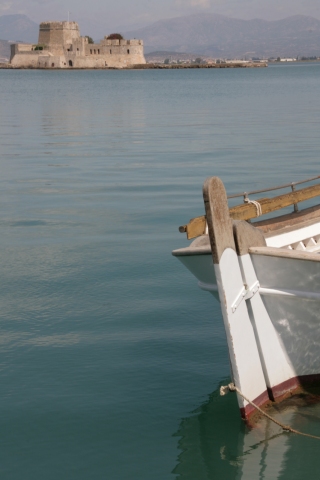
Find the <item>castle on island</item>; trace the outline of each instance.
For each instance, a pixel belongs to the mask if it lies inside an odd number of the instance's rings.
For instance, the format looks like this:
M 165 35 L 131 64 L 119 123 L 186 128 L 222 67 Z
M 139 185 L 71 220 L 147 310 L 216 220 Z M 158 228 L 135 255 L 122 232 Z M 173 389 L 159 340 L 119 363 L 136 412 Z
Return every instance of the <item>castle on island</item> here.
M 74 68 L 123 68 L 138 64 L 146 64 L 143 48 L 143 40 L 138 40 L 110 39 L 106 37 L 97 44 L 93 43 L 89 43 L 89 38 L 80 36 L 79 26 L 76 22 L 62 21 L 64 22 L 51 21 L 49 22 L 42 22 L 40 26 L 38 44 L 12 44 L 10 62 L 12 66 L 26 68 L 65 68 L 69 69 Z

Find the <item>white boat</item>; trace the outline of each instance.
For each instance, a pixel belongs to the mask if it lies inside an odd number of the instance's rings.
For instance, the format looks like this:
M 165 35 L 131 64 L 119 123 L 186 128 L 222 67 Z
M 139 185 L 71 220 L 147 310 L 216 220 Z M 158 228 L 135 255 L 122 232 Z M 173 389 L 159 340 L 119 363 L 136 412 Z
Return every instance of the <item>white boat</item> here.
M 245 397 L 264 409 L 272 402 L 279 402 L 289 396 L 306 392 L 315 392 L 320 383 L 320 204 L 298 211 L 298 203 L 320 195 L 320 184 L 297 189 L 300 184 L 318 179 L 319 177 L 269 189 L 235 195 L 231 197 L 244 196 L 244 203 L 229 209 L 227 195 L 222 181 L 217 177 L 211 177 L 205 181 L 203 189 L 205 215 L 194 219 L 179 229 L 187 233 L 188 238 L 195 238 L 188 247 L 173 251 L 173 255 L 177 257 L 197 279 L 200 288 L 209 292 L 220 302 L 229 351 L 232 381 Z M 284 208 L 294 204 L 294 212 L 250 224 L 250 219 Z M 253 194 L 289 187 L 293 191 L 271 198 L 264 198 L 257 201 L 249 199 Z M 238 401 L 242 417 L 248 420 L 256 409 L 237 393 Z

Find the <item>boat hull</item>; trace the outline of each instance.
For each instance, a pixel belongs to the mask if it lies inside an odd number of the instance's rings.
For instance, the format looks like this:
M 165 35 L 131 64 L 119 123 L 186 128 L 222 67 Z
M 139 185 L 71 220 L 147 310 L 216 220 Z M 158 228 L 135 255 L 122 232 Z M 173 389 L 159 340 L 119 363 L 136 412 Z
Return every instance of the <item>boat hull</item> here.
M 320 262 L 305 261 L 297 259 L 281 259 L 268 256 L 250 254 L 246 260 L 253 267 L 259 282 L 259 291 L 255 299 L 245 300 L 246 308 L 250 310 L 249 303 L 260 301 L 261 305 L 262 321 L 251 312 L 251 323 L 247 327 L 255 337 L 260 363 L 264 371 L 265 388 L 256 396 L 249 398 L 260 407 L 271 401 L 279 401 L 294 393 L 307 389 L 316 387 L 320 385 L 320 358 L 319 354 L 320 336 Z M 183 255 L 174 253 L 183 264 L 197 279 L 200 288 L 211 293 L 215 298 L 219 300 L 219 290 L 214 266 L 210 252 L 203 254 Z M 242 417 L 248 419 L 254 412 L 254 408 L 250 405 L 242 405 L 240 408 Z M 243 320 L 239 343 L 247 349 L 246 339 L 249 332 L 244 331 Z M 248 372 L 248 366 L 243 365 L 247 376 L 254 380 Z M 227 337 L 230 332 L 230 322 L 226 323 Z M 245 362 L 252 363 L 248 358 Z M 238 262 L 244 261 L 239 257 Z
M 279 402 L 288 396 L 308 390 L 315 393 L 320 385 L 320 255 L 316 251 L 320 231 L 319 219 L 280 235 L 274 234 L 266 239 L 259 229 L 243 221 L 234 222 L 230 219 L 225 191 L 221 180 L 214 177 L 207 180 L 204 186 L 204 198 L 209 234 L 198 238 L 189 247 L 172 252 L 197 279 L 199 287 L 211 293 L 220 303 L 229 351 L 232 379 L 238 389 L 244 396 L 237 395 L 242 418 L 249 419 L 255 411 L 251 401 L 261 408 L 271 402 Z

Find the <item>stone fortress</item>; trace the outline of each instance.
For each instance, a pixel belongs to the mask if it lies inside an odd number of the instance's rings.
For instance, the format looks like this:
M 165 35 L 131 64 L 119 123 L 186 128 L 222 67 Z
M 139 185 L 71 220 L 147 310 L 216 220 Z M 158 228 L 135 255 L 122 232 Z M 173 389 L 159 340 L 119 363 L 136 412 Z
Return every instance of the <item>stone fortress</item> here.
M 90 44 L 87 37 L 81 37 L 78 24 L 74 22 L 65 21 L 61 22 L 52 21 L 48 22 L 41 22 L 40 27 L 38 45 L 26 44 L 15 44 L 11 45 L 11 55 L 10 62 L 13 67 L 30 68 L 65 68 L 69 69 L 76 68 L 124 68 L 132 65 L 145 64 L 146 62 L 144 55 L 142 40 L 111 40 L 106 37 L 97 44 Z

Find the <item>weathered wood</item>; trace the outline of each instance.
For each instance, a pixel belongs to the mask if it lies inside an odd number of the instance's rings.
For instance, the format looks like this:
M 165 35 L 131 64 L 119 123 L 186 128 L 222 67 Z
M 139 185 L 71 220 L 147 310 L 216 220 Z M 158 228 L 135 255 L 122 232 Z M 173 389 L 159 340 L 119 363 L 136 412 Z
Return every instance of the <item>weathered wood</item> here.
M 256 200 L 261 204 L 262 214 L 266 214 L 286 207 L 294 204 L 300 202 L 313 198 L 320 195 L 320 185 L 316 185 L 271 198 Z M 235 220 L 248 220 L 257 217 L 257 210 L 254 204 L 245 203 L 245 204 L 240 205 L 230 208 L 230 216 Z
M 217 177 L 210 177 L 206 179 L 203 188 L 203 194 L 210 241 L 213 259 L 214 264 L 219 264 L 221 256 L 226 249 L 229 248 L 236 250 L 234 241 L 232 221 L 229 214 L 228 202 L 226 192 L 222 181 Z
M 273 218 L 252 223 L 253 226 L 258 228 L 264 232 L 265 236 L 272 236 L 276 233 L 284 231 L 288 231 L 296 229 L 298 225 L 300 229 L 303 224 L 314 223 L 320 220 L 320 205 L 316 205 L 299 211 L 300 212 L 294 212 Z
M 263 233 L 258 229 L 254 227 L 246 221 L 239 221 L 235 220 L 237 221 L 233 221 L 233 230 L 237 254 L 241 256 L 247 254 L 250 247 L 266 246 L 266 242 Z
M 257 200 L 261 204 L 262 214 L 266 214 L 315 197 L 320 195 L 320 185 L 317 185 L 271 198 L 265 198 Z M 189 224 L 179 227 L 179 232 L 187 232 L 187 238 L 191 239 L 204 234 L 206 226 L 206 216 L 200 216 L 190 220 Z M 255 205 L 246 203 L 230 208 L 229 211 L 230 217 L 235 220 L 247 220 L 257 218 L 257 210 Z M 277 221 L 274 218 L 253 224 L 265 231 L 268 231 L 267 225 L 271 225 L 274 221 L 275 225 L 274 228 L 280 228 L 276 226 Z M 300 217 L 300 222 L 303 215 L 303 212 L 299 212 L 283 216 L 284 221 L 291 219 Z M 316 209 L 319 207 L 311 207 Z
M 190 239 L 194 238 L 201 235 L 205 234 L 206 230 L 206 216 L 199 216 L 201 217 L 197 217 L 190 219 L 189 223 L 178 228 L 181 233 L 187 233 L 187 238 Z
M 261 247 L 249 247 L 249 253 L 253 255 L 261 255 L 282 258 L 301 260 L 305 260 L 315 262 L 320 262 L 320 255 L 317 253 L 298 250 L 293 250 L 285 249 L 274 247 L 266 247 L 261 246 Z

